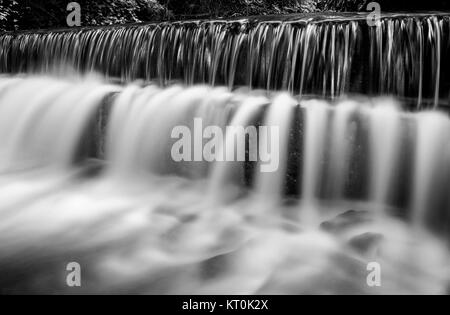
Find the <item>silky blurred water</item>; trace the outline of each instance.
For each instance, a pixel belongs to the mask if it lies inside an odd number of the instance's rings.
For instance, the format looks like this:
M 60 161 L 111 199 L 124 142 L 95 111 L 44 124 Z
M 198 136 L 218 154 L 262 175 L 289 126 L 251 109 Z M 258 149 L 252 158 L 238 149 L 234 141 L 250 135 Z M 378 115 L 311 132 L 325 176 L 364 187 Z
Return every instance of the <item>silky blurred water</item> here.
M 66 264 L 77 261 L 82 266 L 82 285 L 75 293 L 221 294 L 246 294 L 421 293 L 444 294 L 448 286 L 448 257 L 447 240 L 448 201 L 446 185 L 450 177 L 450 143 L 447 138 L 450 122 L 446 115 L 437 112 L 405 113 L 393 99 L 342 100 L 333 104 L 318 100 L 300 101 L 285 93 L 273 95 L 200 86 L 193 87 L 173 86 L 165 88 L 135 84 L 116 86 L 91 77 L 64 80 L 47 77 L 16 77 L 0 77 L 0 219 L 0 291 L 6 293 L 74 293 L 66 284 Z M 179 125 L 192 126 L 194 118 L 202 118 L 204 124 L 218 126 L 263 124 L 280 127 L 280 166 L 276 172 L 264 174 L 246 162 L 175 162 L 170 157 L 172 128 Z M 103 147 L 104 157 L 88 156 L 85 151 L 86 130 L 103 130 L 98 116 L 108 107 L 104 134 L 96 132 L 96 143 Z M 369 287 L 366 280 L 369 262 L 378 262 L 382 269 L 381 287 Z M 285 186 L 296 187 L 297 194 L 287 195 Z M 411 175 L 407 181 L 398 180 L 401 172 Z M 367 193 L 354 188 L 359 185 L 366 187 Z
M 231 20 L 200 20 L 152 24 L 68 29 L 31 32 L 7 33 L 0 35 L 0 73 L 46 73 L 70 66 L 82 74 L 96 71 L 109 78 L 128 83 L 140 79 L 164 85 L 180 82 L 191 85 L 195 84 L 224 85 L 231 88 L 242 86 L 272 90 L 286 90 L 299 95 L 318 95 L 332 99 L 350 93 L 369 95 L 393 95 L 410 99 L 411 107 L 420 108 L 437 107 L 447 99 L 449 82 L 446 57 L 449 52 L 450 19 L 447 13 L 426 12 L 411 14 L 383 14 L 377 27 L 369 26 L 366 13 L 326 13 L 247 18 Z

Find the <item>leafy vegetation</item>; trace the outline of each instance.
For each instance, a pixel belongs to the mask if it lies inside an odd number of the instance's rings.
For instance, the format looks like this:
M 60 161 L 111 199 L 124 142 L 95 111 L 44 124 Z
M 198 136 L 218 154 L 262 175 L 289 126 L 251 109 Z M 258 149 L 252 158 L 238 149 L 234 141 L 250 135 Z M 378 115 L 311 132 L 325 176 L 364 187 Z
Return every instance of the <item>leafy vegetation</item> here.
M 82 12 L 81 16 L 83 25 L 104 25 L 139 22 L 153 20 L 161 20 L 170 16 L 166 7 L 162 5 L 156 0 L 77 0 L 81 7 Z M 62 27 L 66 26 L 67 4 L 71 2 L 70 0 L 0 0 L 0 30 L 15 30 Z
M 82 13 L 82 22 L 83 26 L 96 25 L 105 25 L 164 20 L 198 18 L 231 17 L 254 15 L 281 14 L 320 11 L 364 11 L 367 4 L 370 0 L 0 0 L 0 30 L 18 30 L 44 28 L 56 28 L 66 26 L 67 4 L 72 1 L 76 1 L 81 5 Z M 429 0 L 425 2 L 421 0 L 375 0 L 381 4 L 382 11 L 415 10 L 427 9 L 432 10 L 450 10 L 450 0 Z
M 215 1 L 207 0 L 186 1 L 184 0 L 169 0 L 165 2 L 168 8 L 172 11 L 175 16 L 181 17 L 185 16 L 189 17 L 194 16 L 223 17 L 230 17 L 248 15 L 257 15 L 276 14 L 302 12 L 314 10 L 316 0 L 213 0 Z
M 8 0 L 0 0 L 0 31 L 7 29 L 14 29 L 17 21 L 16 22 L 16 17 L 18 14 L 18 4 L 16 1 Z
M 182 19 L 202 17 L 233 17 L 247 15 L 256 15 L 277 14 L 314 11 L 317 0 L 192 0 L 188 1 L 183 0 L 77 0 L 82 9 L 82 25 L 104 25 L 176 19 Z M 14 30 L 65 27 L 67 13 L 66 8 L 70 0 L 0 0 L 0 30 Z

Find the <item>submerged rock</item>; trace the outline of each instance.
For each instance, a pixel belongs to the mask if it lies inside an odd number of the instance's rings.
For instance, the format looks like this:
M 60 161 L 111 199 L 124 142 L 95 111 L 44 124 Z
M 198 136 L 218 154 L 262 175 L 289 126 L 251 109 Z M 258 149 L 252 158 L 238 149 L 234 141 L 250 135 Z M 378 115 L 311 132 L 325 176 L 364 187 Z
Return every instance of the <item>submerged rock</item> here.
M 365 211 L 350 210 L 337 216 L 333 219 L 322 223 L 320 228 L 325 231 L 330 233 L 337 234 L 341 233 L 348 229 L 357 225 L 367 223 L 371 221 L 371 217 L 369 213 Z
M 354 237 L 350 240 L 349 245 L 355 250 L 359 253 L 366 257 L 378 257 L 378 250 L 379 246 L 383 239 L 383 235 L 376 233 L 372 233 L 368 232 Z

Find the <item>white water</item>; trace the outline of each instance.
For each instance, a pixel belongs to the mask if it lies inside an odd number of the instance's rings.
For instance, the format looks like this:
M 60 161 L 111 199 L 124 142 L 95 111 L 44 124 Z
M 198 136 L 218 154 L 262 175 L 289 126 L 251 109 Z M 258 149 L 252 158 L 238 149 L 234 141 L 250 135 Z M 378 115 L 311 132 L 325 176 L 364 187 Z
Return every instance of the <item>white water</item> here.
M 436 113 L 423 113 L 416 116 L 417 126 L 417 136 L 416 159 L 414 167 L 415 171 L 415 175 L 412 204 L 413 210 L 413 221 L 419 226 L 423 226 L 427 212 L 427 208 L 435 202 L 432 198 L 436 196 L 434 190 L 440 190 L 445 183 L 441 178 L 446 177 L 448 172 L 449 146 L 449 141 L 450 126 L 447 118 Z
M 277 170 L 273 172 L 262 172 L 257 176 L 256 183 L 257 194 L 260 194 L 260 197 L 266 200 L 275 201 L 279 200 L 283 192 L 285 184 L 285 174 L 287 167 L 287 161 L 286 157 L 288 153 L 288 145 L 291 122 L 296 102 L 293 98 L 285 94 L 281 94 L 274 98 L 272 104 L 270 105 L 263 125 L 270 127 L 278 127 L 279 133 L 278 137 L 279 141 L 277 146 L 281 159 Z M 264 132 L 262 143 L 267 143 L 267 140 L 271 138 L 271 136 Z M 274 144 L 269 141 L 271 149 L 274 149 Z
M 389 196 L 396 188 L 392 186 L 398 163 L 399 156 L 400 140 L 401 117 L 395 104 L 388 100 L 381 104 L 377 104 L 369 115 L 370 119 L 369 121 L 370 143 L 371 171 L 370 175 L 371 181 L 370 187 L 371 195 L 371 199 L 378 205 L 382 206 L 388 204 Z
M 26 78 L 0 78 L 0 219 L 0 291 L 5 292 L 74 292 L 65 285 L 66 263 L 78 261 L 83 267 L 83 287 L 77 292 L 98 293 L 183 293 L 187 294 L 316 293 L 445 293 L 448 282 L 448 252 L 441 240 L 425 224 L 425 214 L 435 218 L 435 209 L 447 205 L 430 201 L 436 196 L 435 188 L 444 186 L 448 177 L 450 144 L 446 137 L 450 122 L 445 115 L 437 113 L 406 114 L 387 106 L 393 101 L 375 100 L 373 110 L 365 102 L 347 101 L 334 105 L 318 101 L 302 102 L 305 122 L 301 170 L 302 199 L 291 205 L 283 205 L 284 174 L 288 167 L 289 135 L 295 104 L 289 95 L 261 97 L 239 92 L 232 93 L 220 88 L 196 87 L 187 89 L 180 86 L 163 89 L 151 86 L 110 86 L 91 78 L 71 82 L 39 77 Z M 179 124 L 192 126 L 194 118 L 203 118 L 203 123 L 221 126 L 249 124 L 258 112 L 258 107 L 265 111 L 263 124 L 280 126 L 280 169 L 275 173 L 261 174 L 256 166 L 253 185 L 244 190 L 242 163 L 175 162 L 170 159 L 171 129 Z M 106 134 L 106 161 L 87 160 L 80 164 L 73 163 L 86 127 L 102 106 L 103 98 L 113 92 L 117 93 L 113 102 Z M 393 172 L 406 162 L 411 163 L 412 181 L 404 184 L 412 187 L 405 210 L 413 221 L 395 219 L 389 215 L 388 192 L 393 188 Z M 362 157 L 356 154 L 355 134 L 365 136 L 368 149 L 358 151 L 371 155 L 365 170 L 369 175 L 369 196 L 360 195 L 359 200 L 344 200 L 348 182 L 355 177 L 353 163 Z M 382 264 L 383 284 L 378 289 L 366 286 L 367 265 L 372 260 Z M 414 145 L 406 161 L 399 159 L 398 140 L 402 134 Z M 331 182 L 332 199 L 322 200 L 320 190 Z M 217 198 L 220 194 L 227 195 L 230 190 L 238 191 L 233 198 Z M 102 167 L 104 172 L 86 177 L 96 167 Z M 334 218 L 352 208 L 361 211 Z M 364 128 L 353 128 L 356 120 Z M 380 208 L 387 216 L 376 216 Z M 329 224 L 319 228 L 320 223 L 330 220 Z M 315 217 L 306 219 L 297 213 Z M 411 127 L 400 129 L 406 123 Z
M 211 177 L 211 183 L 212 187 L 211 194 L 214 199 L 221 199 L 223 195 L 223 187 L 228 185 L 233 178 L 243 178 L 244 174 L 243 175 L 244 168 L 243 163 L 228 161 L 224 161 L 215 163 Z M 234 126 L 238 127 L 243 126 L 247 126 L 251 124 L 251 119 L 261 110 L 262 106 L 268 104 L 269 100 L 264 97 L 255 97 L 253 98 L 249 98 L 241 104 L 238 110 L 230 124 L 230 126 Z M 226 134 L 226 145 L 234 146 L 234 140 L 238 135 L 238 131 L 236 131 Z M 224 156 L 224 151 L 228 152 L 234 150 L 234 147 L 228 149 L 223 146 L 218 156 Z
M 303 191 L 302 192 L 303 202 L 301 211 L 304 219 L 312 224 L 316 224 L 318 220 L 317 215 L 317 206 L 318 192 L 323 176 L 322 172 L 323 168 L 324 158 L 325 140 L 327 124 L 328 107 L 326 103 L 322 101 L 310 101 L 306 104 L 305 111 L 305 118 L 304 153 L 303 152 L 304 159 L 302 177 L 301 179 Z
M 340 110 L 334 112 L 334 116 L 331 125 L 332 131 L 330 147 L 331 154 L 330 159 L 330 176 L 329 185 L 331 191 L 330 193 L 336 200 L 340 200 L 344 198 L 346 180 L 350 167 L 350 153 L 353 148 L 354 136 L 351 134 L 354 133 L 354 119 L 358 106 L 357 102 L 351 101 L 347 101 L 340 104 Z

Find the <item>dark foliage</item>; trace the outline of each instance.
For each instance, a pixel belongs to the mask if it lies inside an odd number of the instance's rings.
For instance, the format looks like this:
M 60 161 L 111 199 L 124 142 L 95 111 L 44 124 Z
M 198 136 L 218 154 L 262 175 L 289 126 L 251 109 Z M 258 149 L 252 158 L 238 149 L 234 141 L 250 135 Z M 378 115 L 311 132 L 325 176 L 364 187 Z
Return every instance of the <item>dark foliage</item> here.
M 77 0 L 82 9 L 82 25 L 103 25 L 175 19 L 181 19 L 203 17 L 231 17 L 249 15 L 260 15 L 302 12 L 314 10 L 316 0 L 192 0 L 188 1 L 183 0 Z M 66 26 L 66 17 L 68 13 L 65 9 L 70 0 L 0 0 L 0 30 L 15 30 L 62 27 Z
M 156 0 L 77 0 L 81 7 L 82 12 L 81 16 L 83 25 L 105 25 L 125 23 L 129 23 L 163 19 L 168 17 L 168 10 Z M 66 17 L 69 12 L 66 10 L 67 6 L 71 1 L 65 0 L 0 0 L 0 29 L 15 30 L 42 28 L 47 28 L 64 27 L 66 24 Z
M 16 21 L 16 17 L 18 13 L 18 6 L 16 1 L 10 0 L 0 0 L 0 31 L 7 29 L 10 30 L 15 29 Z
M 196 0 L 192 1 L 178 0 L 165 0 L 163 3 L 177 16 L 181 17 L 186 16 L 190 17 L 195 16 L 222 17 L 228 17 L 250 15 L 258 15 L 275 14 L 301 12 L 307 10 L 308 4 L 312 9 L 315 0 Z
M 386 12 L 401 11 L 405 12 L 416 11 L 446 11 L 450 10 L 450 1 L 446 0 L 371 0 L 321 0 L 317 2 L 317 9 L 321 11 L 347 11 L 351 12 L 360 11 L 365 11 L 367 4 L 374 1 L 379 3 L 382 11 Z
M 82 22 L 83 26 L 94 25 L 104 25 L 177 19 L 228 17 L 234 17 L 252 15 L 280 14 L 319 11 L 365 11 L 366 5 L 373 0 L 188 0 L 77 0 L 82 9 Z M 0 30 L 15 30 L 64 27 L 66 25 L 67 5 L 71 0 L 0 0 Z M 382 11 L 450 10 L 450 0 L 375 0 L 381 4 Z

